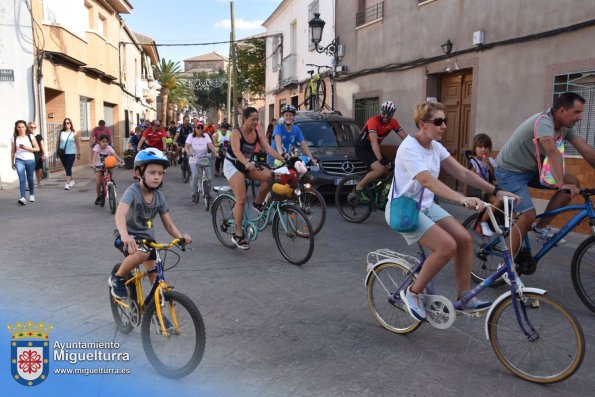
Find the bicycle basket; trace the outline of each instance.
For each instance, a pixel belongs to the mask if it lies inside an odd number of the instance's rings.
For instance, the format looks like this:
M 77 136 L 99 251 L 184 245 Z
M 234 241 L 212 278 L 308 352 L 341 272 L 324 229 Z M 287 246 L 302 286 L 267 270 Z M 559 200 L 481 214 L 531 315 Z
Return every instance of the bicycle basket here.
M 202 166 L 206 166 L 210 165 L 210 161 L 209 157 L 203 156 L 204 157 L 199 157 L 198 162 L 198 164 Z

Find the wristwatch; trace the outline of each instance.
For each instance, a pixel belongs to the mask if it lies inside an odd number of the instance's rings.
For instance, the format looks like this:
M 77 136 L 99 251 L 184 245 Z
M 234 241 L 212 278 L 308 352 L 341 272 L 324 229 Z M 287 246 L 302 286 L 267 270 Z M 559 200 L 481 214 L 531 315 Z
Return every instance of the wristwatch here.
M 494 189 L 492 193 L 492 195 L 496 195 L 498 191 L 500 191 L 503 189 L 496 184 Z

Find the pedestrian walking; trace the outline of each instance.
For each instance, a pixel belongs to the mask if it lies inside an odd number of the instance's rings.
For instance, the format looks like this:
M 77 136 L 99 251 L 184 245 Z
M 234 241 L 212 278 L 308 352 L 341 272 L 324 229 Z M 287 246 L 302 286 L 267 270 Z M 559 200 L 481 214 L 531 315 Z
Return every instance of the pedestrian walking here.
M 37 183 L 37 188 L 42 187 L 41 182 L 43 171 L 44 163 L 46 159 L 47 155 L 47 148 L 44 140 L 36 123 L 31 120 L 28 125 L 32 135 L 34 135 L 40 150 L 34 153 L 35 157 L 35 171 Z
M 57 145 L 58 149 L 57 154 L 65 170 L 66 176 L 66 183 L 64 189 L 68 190 L 75 185 L 72 175 L 72 168 L 76 159 L 80 159 L 81 154 L 80 147 L 80 138 L 73 125 L 71 119 L 65 118 L 63 121 L 62 129 L 58 137 Z
M 17 203 L 22 206 L 26 204 L 26 184 L 28 184 L 29 192 L 29 198 L 30 202 L 35 202 L 34 189 L 35 189 L 33 176 L 35 167 L 35 158 L 34 153 L 39 151 L 39 147 L 36 140 L 31 138 L 31 132 L 28 127 L 27 122 L 23 120 L 17 120 L 15 125 L 11 147 L 11 160 L 12 168 L 16 170 L 19 178 L 19 183 L 20 197 Z

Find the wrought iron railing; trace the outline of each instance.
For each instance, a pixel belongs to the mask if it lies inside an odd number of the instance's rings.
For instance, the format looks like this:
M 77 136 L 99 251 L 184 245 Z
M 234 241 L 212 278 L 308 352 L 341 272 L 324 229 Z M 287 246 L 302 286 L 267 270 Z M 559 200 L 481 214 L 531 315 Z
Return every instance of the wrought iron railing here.
M 361 11 L 356 14 L 356 27 L 358 27 L 372 21 L 379 19 L 383 17 L 383 6 L 384 2 L 380 2 L 376 4 L 365 9 Z

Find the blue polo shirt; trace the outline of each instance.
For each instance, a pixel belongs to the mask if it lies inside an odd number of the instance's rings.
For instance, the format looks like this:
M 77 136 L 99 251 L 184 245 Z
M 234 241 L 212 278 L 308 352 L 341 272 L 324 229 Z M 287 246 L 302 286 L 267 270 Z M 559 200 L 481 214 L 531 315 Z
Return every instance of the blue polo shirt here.
M 293 123 L 290 131 L 287 131 L 284 123 L 275 126 L 272 137 L 271 147 L 276 151 L 277 147 L 275 137 L 280 135 L 284 152 L 289 152 L 292 147 L 299 147 L 304 138 L 303 134 L 300 128 Z M 267 162 L 271 167 L 274 163 L 274 158 L 270 156 L 267 156 Z

